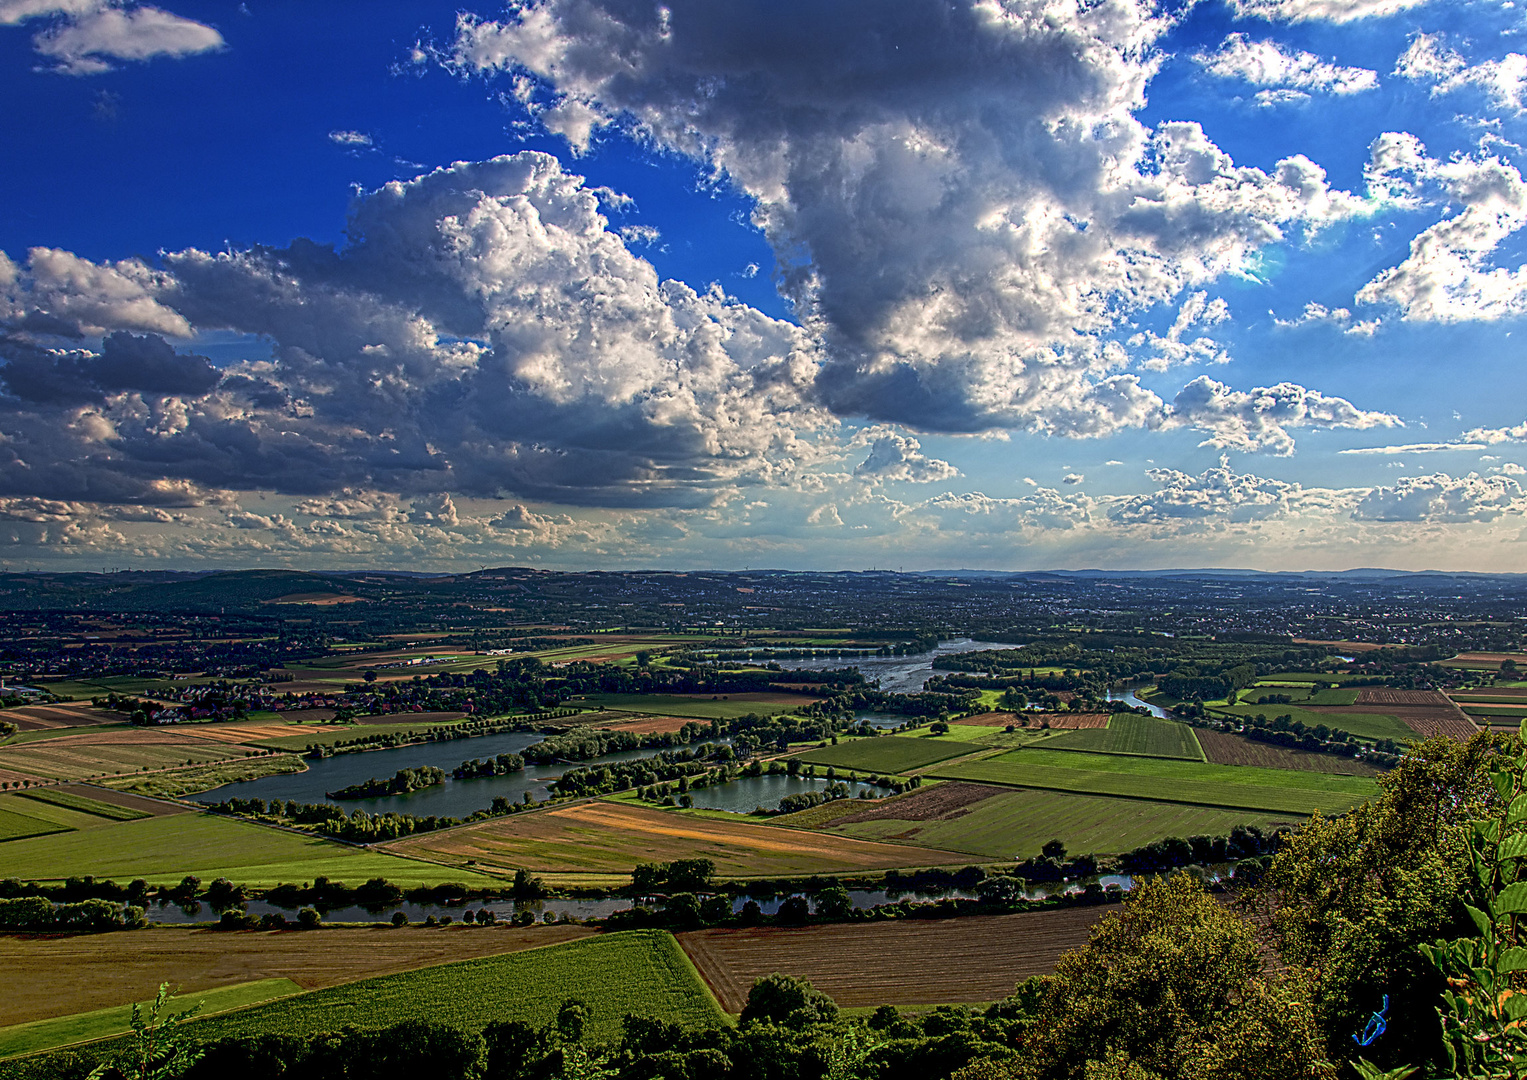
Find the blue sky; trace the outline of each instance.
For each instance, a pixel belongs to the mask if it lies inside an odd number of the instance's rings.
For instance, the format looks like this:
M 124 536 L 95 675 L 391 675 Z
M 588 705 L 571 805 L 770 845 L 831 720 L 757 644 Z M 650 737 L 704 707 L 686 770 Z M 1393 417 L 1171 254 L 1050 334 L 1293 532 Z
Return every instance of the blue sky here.
M 570 566 L 993 567 L 1519 568 L 1527 412 L 1518 330 L 1527 305 L 1527 187 L 1519 173 L 1527 70 L 1522 10 L 1513 5 L 1414 0 L 1209 0 L 1196 4 L 1022 2 L 735 5 L 544 0 L 515 7 L 173 2 L 165 8 L 104 0 L 0 0 L 0 206 L 0 560 L 8 566 Z

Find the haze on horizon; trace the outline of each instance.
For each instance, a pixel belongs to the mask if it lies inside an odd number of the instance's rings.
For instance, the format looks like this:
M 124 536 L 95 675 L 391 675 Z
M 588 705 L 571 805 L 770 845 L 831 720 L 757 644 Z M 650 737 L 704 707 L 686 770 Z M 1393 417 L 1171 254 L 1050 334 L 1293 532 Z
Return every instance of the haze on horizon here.
M 531 0 L 519 5 L 339 4 L 0 0 L 0 123 L 9 166 L 0 181 L 0 562 L 9 568 L 606 568 L 1165 568 L 1517 570 L 1522 564 L 1527 384 L 1515 333 L 1527 308 L 1527 185 L 1520 174 L 1527 96 L 1523 9 L 1463 0 L 978 0 L 719 5 L 697 1 Z

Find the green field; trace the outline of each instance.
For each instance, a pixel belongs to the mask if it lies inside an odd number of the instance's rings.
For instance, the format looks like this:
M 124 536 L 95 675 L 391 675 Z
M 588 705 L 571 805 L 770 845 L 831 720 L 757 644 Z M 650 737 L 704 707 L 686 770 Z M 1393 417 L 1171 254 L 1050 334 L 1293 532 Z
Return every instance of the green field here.
M 46 881 L 85 875 L 127 881 L 141 876 L 153 884 L 173 884 L 189 873 L 207 881 L 220 877 L 251 886 L 309 882 L 319 875 L 356 884 L 378 875 L 403 886 L 453 881 L 479 885 L 498 884 L 481 875 L 394 856 L 380 854 L 322 839 L 210 814 L 188 813 L 110 824 L 95 819 L 96 827 L 61 834 L 9 841 L 0 846 L 0 878 Z
M 1371 779 L 1300 771 L 1217 765 L 1175 760 L 1033 749 L 1014 751 L 993 758 L 931 769 L 932 776 L 1087 794 L 1108 795 L 1219 807 L 1305 815 L 1317 811 L 1336 813 L 1377 793 L 1377 786 Z
M 58 824 L 5 808 L 0 808 L 0 841 L 15 841 L 30 837 L 39 837 L 68 830 L 69 826 Z
M 958 741 L 941 741 L 941 737 L 913 736 L 882 736 L 847 740 L 833 746 L 811 749 L 799 755 L 801 762 L 866 772 L 895 774 L 929 765 L 979 750 L 980 746 Z
M 1116 714 L 1111 719 L 1107 728 L 1064 731 L 1044 739 L 1042 745 L 1044 749 L 1105 753 L 1204 761 L 1204 755 L 1192 728 L 1185 724 L 1134 714 Z
M 882 840 L 967 853 L 986 859 L 1023 859 L 1039 854 L 1041 847 L 1051 839 L 1060 839 L 1071 853 L 1118 854 L 1168 836 L 1223 835 L 1236 825 L 1253 824 L 1266 828 L 1280 822 L 1297 822 L 1298 815 L 1273 815 L 1179 804 L 1024 789 L 1008 790 L 962 808 L 962 813 L 927 822 L 888 818 L 842 825 L 825 825 L 823 830 L 865 839 Z
M 1257 705 L 1216 706 L 1210 710 L 1216 713 L 1242 718 L 1253 717 L 1260 714 L 1271 720 L 1279 716 L 1288 715 L 1291 721 L 1299 721 L 1311 728 L 1322 725 L 1334 730 L 1344 730 L 1360 738 L 1369 740 L 1390 739 L 1400 742 L 1418 738 L 1416 731 L 1397 718 L 1386 714 L 1352 713 L 1318 713 L 1290 705 Z
M 752 713 L 766 715 L 790 711 L 814 699 L 806 696 L 768 693 L 755 696 L 766 700 L 750 700 L 743 695 L 718 696 L 714 699 L 676 695 L 590 694 L 573 699 L 569 704 L 591 709 L 654 714 L 706 720 L 717 718 L 731 719 Z
M 142 819 L 152 815 L 142 811 L 106 803 L 54 788 L 40 788 L 24 792 L 21 797 L 113 821 L 126 821 Z
M 0 1058 L 7 1058 L 125 1034 L 130 1030 L 131 1004 L 111 1008 L 34 1022 L 0 1029 Z M 283 978 L 271 978 L 179 995 L 171 999 L 170 1008 L 174 1013 L 197 1007 L 199 1015 L 210 1015 L 269 1001 L 302 992 L 297 984 Z
M 615 933 L 503 955 L 445 964 L 315 991 L 192 1024 L 190 1030 L 199 1040 L 269 1032 L 303 1035 L 336 1030 L 347 1025 L 375 1029 L 415 1018 L 476 1029 L 495 1021 L 517 1019 L 539 1026 L 551 1021 L 564 998 L 579 997 L 590 1006 L 588 1036 L 596 1040 L 618 1037 L 623 1015 L 637 1013 L 691 1026 L 719 1026 L 728 1020 L 671 933 L 645 930 Z

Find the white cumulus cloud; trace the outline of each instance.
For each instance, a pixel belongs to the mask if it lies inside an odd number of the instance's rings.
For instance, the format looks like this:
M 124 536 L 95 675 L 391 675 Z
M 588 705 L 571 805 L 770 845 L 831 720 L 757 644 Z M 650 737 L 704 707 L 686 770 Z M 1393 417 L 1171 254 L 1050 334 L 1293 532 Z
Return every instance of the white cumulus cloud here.
M 1231 33 L 1214 53 L 1199 53 L 1194 58 L 1208 73 L 1220 78 L 1241 80 L 1255 86 L 1295 92 L 1283 98 L 1268 97 L 1265 102 L 1302 99 L 1310 92 L 1348 95 L 1374 90 L 1379 86 L 1377 73 L 1371 69 L 1336 65 L 1308 52 L 1288 50 L 1274 41 L 1252 41 L 1245 33 Z

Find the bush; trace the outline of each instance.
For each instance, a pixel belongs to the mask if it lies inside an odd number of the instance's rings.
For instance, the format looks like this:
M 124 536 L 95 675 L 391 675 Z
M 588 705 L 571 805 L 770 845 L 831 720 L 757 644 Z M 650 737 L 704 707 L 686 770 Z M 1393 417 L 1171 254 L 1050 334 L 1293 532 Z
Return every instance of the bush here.
M 301 909 L 298 914 L 298 924 L 303 929 L 315 929 L 320 925 L 322 916 L 316 908 L 309 906 Z
M 836 1018 L 838 1011 L 836 1004 L 828 995 L 818 990 L 807 980 L 775 973 L 755 981 L 739 1019 L 743 1026 L 763 1019 L 798 1029 L 820 1022 L 830 1022 Z
M 408 916 L 402 911 L 396 911 L 391 918 L 391 924 L 396 927 L 401 927 L 407 925 L 409 921 Z

